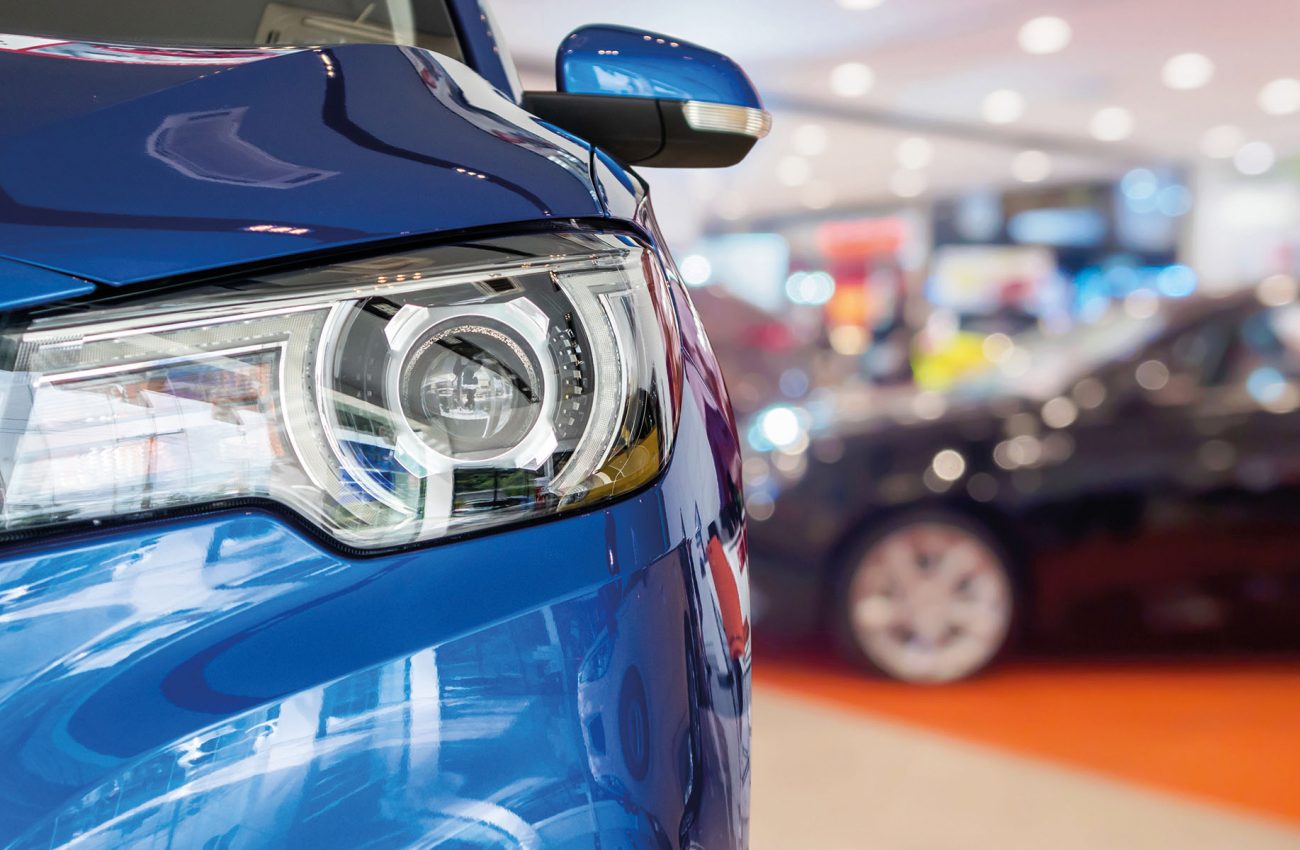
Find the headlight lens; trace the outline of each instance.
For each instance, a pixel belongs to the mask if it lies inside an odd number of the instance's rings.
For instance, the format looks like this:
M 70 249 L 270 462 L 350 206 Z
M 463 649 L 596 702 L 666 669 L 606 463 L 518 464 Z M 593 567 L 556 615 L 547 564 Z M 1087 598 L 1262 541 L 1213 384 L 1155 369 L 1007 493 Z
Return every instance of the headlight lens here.
M 0 339 L 9 366 L 0 421 L 0 475 L 3 479 L 3 528 L 10 531 L 240 499 L 268 499 L 283 504 L 348 546 L 390 547 L 570 509 L 623 493 L 654 478 L 670 449 L 680 377 L 675 325 L 659 264 L 650 249 L 626 237 L 566 232 L 438 248 L 238 281 L 179 296 L 52 313 Z

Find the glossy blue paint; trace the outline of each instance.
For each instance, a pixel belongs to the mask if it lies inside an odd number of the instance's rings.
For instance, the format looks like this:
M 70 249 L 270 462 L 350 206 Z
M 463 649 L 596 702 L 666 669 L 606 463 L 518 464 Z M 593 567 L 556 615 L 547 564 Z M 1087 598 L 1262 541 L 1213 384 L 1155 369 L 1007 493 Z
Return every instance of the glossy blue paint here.
M 154 847 L 594 847 L 744 847 L 747 826 L 749 657 L 728 649 L 727 618 L 708 550 L 732 552 L 743 573 L 744 546 L 731 461 L 709 442 L 726 423 L 725 407 L 691 365 L 675 455 L 660 483 L 636 497 L 585 515 L 413 552 L 355 561 L 325 550 L 269 514 L 230 514 L 133 528 L 11 552 L 0 563 L 0 847 Z
M 571 93 L 654 98 L 685 101 L 689 100 L 761 108 L 761 101 L 754 86 L 740 67 L 726 56 L 698 45 L 656 33 L 609 25 L 594 25 L 580 28 L 566 37 L 557 53 L 556 65 L 558 90 Z
M 95 110 L 112 106 L 228 70 L 248 59 L 245 53 L 236 53 L 228 65 L 160 64 L 85 61 L 35 54 L 23 54 L 19 57 L 0 54 L 0 64 L 6 74 L 22 80 L 22 85 L 0 87 L 0 113 L 5 118 L 0 124 L 0 139 L 20 136 L 41 127 L 76 118 Z M 0 186 L 8 174 L 0 174 Z
M 592 163 L 593 180 L 603 205 L 611 217 L 627 221 L 635 221 L 648 195 L 646 185 L 639 176 L 610 155 L 598 146 L 593 152 Z
M 42 268 L 0 258 L 0 311 L 9 310 L 85 295 L 95 290 L 92 283 Z
M 207 66 L 200 76 L 163 64 L 121 75 L 112 64 L 0 51 L 0 75 L 11 88 L 33 85 L 57 102 L 65 94 L 68 105 L 16 130 L 0 130 L 0 255 L 111 284 L 132 283 L 387 238 L 541 219 L 604 215 L 590 179 L 590 149 L 553 131 L 514 104 L 467 67 L 422 50 L 382 45 L 349 45 L 289 52 L 233 66 Z M 87 84 L 86 66 L 110 69 L 112 98 L 102 107 L 71 91 Z

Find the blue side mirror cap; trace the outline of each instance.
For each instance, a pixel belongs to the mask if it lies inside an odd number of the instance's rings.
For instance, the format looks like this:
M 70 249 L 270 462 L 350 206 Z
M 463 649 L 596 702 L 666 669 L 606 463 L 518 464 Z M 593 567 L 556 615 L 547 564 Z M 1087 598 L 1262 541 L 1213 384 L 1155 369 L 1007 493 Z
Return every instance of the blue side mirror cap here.
M 557 92 L 525 92 L 523 102 L 534 114 L 593 143 L 630 164 L 665 167 L 720 167 L 738 163 L 769 130 L 771 121 L 752 82 L 733 60 L 717 52 L 670 36 L 611 25 L 593 25 L 577 29 L 565 38 L 556 54 Z
M 576 30 L 565 38 L 557 53 L 557 85 L 562 92 L 691 101 L 763 109 L 758 93 L 744 71 L 729 57 L 707 48 L 659 34 L 610 25 L 591 25 Z

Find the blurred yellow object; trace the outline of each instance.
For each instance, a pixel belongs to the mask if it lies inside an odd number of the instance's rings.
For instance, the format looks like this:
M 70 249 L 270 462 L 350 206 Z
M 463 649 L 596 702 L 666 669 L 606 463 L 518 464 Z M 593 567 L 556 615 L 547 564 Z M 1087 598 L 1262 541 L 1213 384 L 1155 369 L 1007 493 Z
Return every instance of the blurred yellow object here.
M 985 334 L 962 331 L 953 334 L 948 343 L 938 350 L 927 352 L 918 349 L 913 351 L 912 364 L 915 383 L 920 388 L 932 391 L 943 391 L 948 389 L 960 378 L 988 367 L 989 363 L 983 349 Z

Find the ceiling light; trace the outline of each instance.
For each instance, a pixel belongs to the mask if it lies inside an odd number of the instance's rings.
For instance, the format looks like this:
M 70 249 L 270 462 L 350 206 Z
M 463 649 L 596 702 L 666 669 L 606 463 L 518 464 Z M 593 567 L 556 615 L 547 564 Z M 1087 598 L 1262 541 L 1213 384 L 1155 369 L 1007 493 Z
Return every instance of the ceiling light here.
M 1111 142 L 1123 140 L 1132 134 L 1134 125 L 1134 119 L 1131 112 L 1122 107 L 1113 106 L 1101 109 L 1096 112 L 1090 122 L 1090 132 L 1093 137 L 1101 141 Z
M 949 447 L 940 451 L 933 457 L 931 467 L 937 477 L 946 482 L 953 482 L 961 478 L 966 469 L 966 462 L 963 456 L 957 451 Z
M 1245 142 L 1245 135 L 1241 129 L 1233 125 L 1225 125 L 1214 126 L 1204 133 L 1201 140 L 1201 150 L 1208 157 L 1216 159 L 1231 159 Z
M 1047 154 L 1038 150 L 1027 150 L 1019 153 L 1013 158 L 1011 168 L 1013 176 L 1019 181 L 1027 183 L 1038 183 L 1046 179 L 1051 174 L 1051 160 Z
M 1021 48 L 1029 54 L 1044 55 L 1059 52 L 1069 44 L 1072 34 L 1071 26 L 1062 18 L 1051 16 L 1044 16 L 1030 19 L 1019 30 L 1018 38 Z
M 839 5 L 846 10 L 857 11 L 874 9 L 883 4 L 884 0 L 838 0 Z
M 807 160 L 800 156 L 790 155 L 782 158 L 778 163 L 776 172 L 778 181 L 786 186 L 795 187 L 804 185 L 809 179 L 811 172 L 811 167 Z
M 909 137 L 900 142 L 896 150 L 896 157 L 899 164 L 905 169 L 922 169 L 929 165 L 933 158 L 934 152 L 934 146 L 932 142 L 924 137 Z
M 1203 54 L 1190 52 L 1176 55 L 1165 61 L 1162 71 L 1162 79 L 1167 87 L 1178 90 L 1191 90 L 1198 89 L 1209 83 L 1213 76 L 1215 69 L 1213 62 Z
M 896 195 L 903 198 L 913 198 L 923 194 L 927 186 L 927 181 L 923 172 L 905 169 L 895 172 L 891 177 L 889 183 L 890 190 Z
M 1273 148 L 1265 142 L 1256 141 L 1245 144 L 1236 153 L 1233 159 L 1235 167 L 1243 174 L 1252 176 L 1263 174 L 1272 168 L 1276 159 Z
M 1025 110 L 1025 99 L 1019 92 L 1009 89 L 1000 89 L 989 93 L 984 99 L 982 105 L 982 115 L 987 122 L 994 124 L 1006 124 L 1014 122 L 1022 116 Z
M 798 153 L 805 156 L 818 156 L 826 150 L 828 143 L 828 133 L 823 126 L 816 124 L 804 124 L 797 128 L 794 135 L 793 146 Z
M 849 62 L 838 65 L 832 70 L 830 78 L 830 87 L 836 95 L 847 98 L 862 97 L 872 88 L 875 78 L 874 73 L 870 67 L 864 64 L 855 62 Z
M 1258 104 L 1263 111 L 1271 115 L 1289 115 L 1300 111 L 1300 80 L 1292 78 L 1280 78 L 1270 82 L 1261 89 L 1257 97 Z

